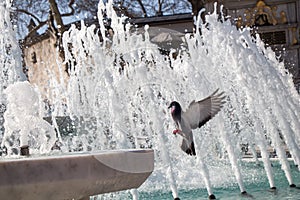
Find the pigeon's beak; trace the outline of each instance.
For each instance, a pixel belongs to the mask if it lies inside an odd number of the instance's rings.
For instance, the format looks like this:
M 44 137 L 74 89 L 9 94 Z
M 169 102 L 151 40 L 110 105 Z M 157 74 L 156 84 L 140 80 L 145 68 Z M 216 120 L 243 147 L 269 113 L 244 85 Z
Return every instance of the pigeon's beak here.
M 169 105 L 168 108 L 169 109 L 173 106 Z

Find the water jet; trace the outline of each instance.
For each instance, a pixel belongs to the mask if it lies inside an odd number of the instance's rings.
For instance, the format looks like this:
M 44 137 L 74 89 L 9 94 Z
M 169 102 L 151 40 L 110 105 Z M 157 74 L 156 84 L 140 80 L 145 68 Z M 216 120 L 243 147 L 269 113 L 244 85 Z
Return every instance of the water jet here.
M 131 194 L 147 199 L 160 199 L 164 193 L 167 199 L 172 195 L 174 200 L 179 197 L 183 199 L 186 191 L 193 197 L 218 195 L 217 191 L 223 188 L 234 188 L 235 194 L 249 192 L 255 197 L 261 195 L 252 190 L 252 184 L 261 183 L 267 188 L 278 188 L 278 193 L 285 193 L 279 189 L 293 186 L 298 177 L 295 168 L 290 169 L 290 161 L 299 166 L 299 107 L 299 95 L 295 89 L 290 76 L 270 48 L 265 48 L 265 44 L 258 37 L 254 40 L 249 29 L 239 30 L 224 19 L 220 22 L 216 13 L 206 16 L 207 25 L 197 24 L 203 31 L 184 37 L 188 48 L 177 51 L 180 56 L 176 58 L 161 55 L 156 44 L 151 43 L 146 26 L 143 34 L 132 33 L 127 25 L 124 31 L 123 18 L 117 17 L 111 6 L 112 2 L 108 1 L 106 5 L 100 2 L 98 15 L 101 33 L 106 32 L 102 23 L 102 11 L 106 10 L 107 16 L 112 19 L 113 38 L 101 41 L 95 32 L 96 26 L 87 27 L 83 25 L 79 30 L 74 26 L 64 33 L 63 40 L 66 61 L 70 66 L 68 79 L 63 82 L 51 80 L 53 96 L 57 97 L 51 104 L 51 110 L 43 110 L 44 104 L 39 95 L 35 98 L 41 112 L 26 113 L 37 120 L 27 127 L 29 137 L 25 140 L 29 143 L 30 155 L 38 157 L 53 157 L 52 153 L 64 154 L 76 151 L 85 152 L 93 152 L 124 149 L 138 149 L 137 138 L 145 138 L 144 147 L 153 149 L 155 164 L 154 172 L 140 188 Z M 167 109 L 168 104 L 174 100 L 182 102 L 183 107 L 187 107 L 191 100 L 205 97 L 217 88 L 226 92 L 227 102 L 221 114 L 202 129 L 194 132 L 195 146 L 200 156 L 195 159 L 187 157 L 180 151 L 177 137 L 172 135 L 173 123 Z M 19 129 L 12 126 L 10 135 L 1 134 L 1 141 L 8 150 L 8 155 L 1 157 L 15 157 L 15 147 L 20 147 Z M 55 126 L 57 117 L 69 118 L 73 132 L 46 134 L 59 129 Z M 1 100 L 6 99 L 10 93 L 2 93 L 10 85 L 16 84 L 21 81 L 14 77 L 9 83 L 1 76 Z M 240 144 L 249 144 L 253 151 L 253 158 L 243 159 Z M 33 130 L 37 122 L 43 124 L 49 131 L 44 131 L 41 138 L 36 138 Z M 111 194 L 117 199 L 128 199 L 128 191 Z M 269 159 L 269 146 L 276 150 L 276 161 Z M 40 121 L 45 117 L 51 117 L 53 125 L 47 125 Z M 61 149 L 54 152 L 50 150 L 57 139 Z M 32 157 L 19 157 L 15 160 L 28 161 Z M 291 151 L 291 158 L 287 158 L 285 149 Z M 12 66 L 20 70 L 21 62 Z M 18 61 L 18 54 L 12 53 L 6 56 L 14 55 Z M 264 169 L 254 165 L 259 162 Z M 1 63 L 1 71 L 4 67 L 11 68 Z M 8 101 L 3 101 L 3 105 L 9 105 Z M 26 95 L 19 98 L 26 101 Z M 13 37 L 13 32 L 9 32 L 8 36 Z M 13 114 L 9 109 L 5 114 Z M 260 152 L 261 158 L 254 154 Z M 204 187 L 205 192 L 198 191 Z M 49 138 L 51 145 L 46 144 Z M 274 177 L 280 176 L 280 181 Z M 233 190 L 223 190 L 228 193 Z M 297 198 L 299 194 L 292 194 Z

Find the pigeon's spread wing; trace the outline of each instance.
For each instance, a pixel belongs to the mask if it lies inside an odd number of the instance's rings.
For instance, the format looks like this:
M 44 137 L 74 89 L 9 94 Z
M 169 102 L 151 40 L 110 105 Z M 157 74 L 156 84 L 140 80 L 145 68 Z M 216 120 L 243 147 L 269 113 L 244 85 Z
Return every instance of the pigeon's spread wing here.
M 193 101 L 189 106 L 186 112 L 183 113 L 183 114 L 190 124 L 190 127 L 193 129 L 203 126 L 204 124 L 212 118 L 220 111 L 223 106 L 225 102 L 225 97 L 224 92 L 220 92 L 219 94 L 217 89 L 215 92 L 206 98 L 197 102 Z

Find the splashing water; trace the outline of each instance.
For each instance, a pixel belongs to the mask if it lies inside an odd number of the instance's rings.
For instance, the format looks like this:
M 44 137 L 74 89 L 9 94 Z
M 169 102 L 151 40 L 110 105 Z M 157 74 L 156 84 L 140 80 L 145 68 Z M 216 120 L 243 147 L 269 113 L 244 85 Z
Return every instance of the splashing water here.
M 17 81 L 25 80 L 25 76 L 22 71 L 22 61 L 21 50 L 19 47 L 18 42 L 15 36 L 15 32 L 13 30 L 13 26 L 10 20 L 10 16 L 11 2 L 10 0 L 0 1 L 0 13 L 1 11 L 0 20 L 0 140 L 1 142 L 4 132 L 4 122 L 3 113 L 5 113 L 7 100 L 4 91 L 9 85 Z M 1 155 L 1 148 L 0 153 Z
M 14 84 L 10 85 L 5 89 L 5 93 L 7 97 L 7 109 L 4 115 L 5 120 L 4 124 L 5 132 L 2 142 L 1 146 L 10 147 L 7 152 L 10 156 L 14 151 L 18 152 L 19 147 L 30 145 L 32 154 L 41 154 L 49 152 L 53 146 L 56 140 L 56 135 L 54 130 L 52 126 L 44 120 L 40 112 L 39 95 L 31 85 L 26 81 L 23 82 L 17 82 Z M 16 140 L 12 140 L 12 138 L 19 138 L 20 141 L 16 143 Z M 34 150 L 39 150 L 38 152 L 34 152 Z
M 117 17 L 112 8 L 112 0 L 105 5 L 100 1 L 98 14 L 101 36 L 106 35 L 103 20 L 103 13 L 106 12 L 107 17 L 111 19 L 111 26 L 114 32 L 113 36 L 104 38 L 101 42 L 95 25 L 87 27 L 82 23 L 80 30 L 73 26 L 62 36 L 66 60 L 64 64 L 68 64 L 70 76 L 66 88 L 64 83 L 56 83 L 60 95 L 60 101 L 54 101 L 52 106 L 54 110 L 66 105 L 65 116 L 70 116 L 75 127 L 71 133 L 61 133 L 61 148 L 62 152 L 77 151 L 88 151 L 110 149 L 139 148 L 138 139 L 144 138 L 144 147 L 155 149 L 155 170 L 151 176 L 139 190 L 147 192 L 171 189 L 174 198 L 178 195 L 177 188 L 185 189 L 206 188 L 211 195 L 213 187 L 229 186 L 237 183 L 241 192 L 245 191 L 244 181 L 258 178 L 255 173 L 247 172 L 241 168 L 241 159 L 240 144 L 247 143 L 251 146 L 259 146 L 270 187 L 275 185 L 267 149 L 268 145 L 275 148 L 289 184 L 293 184 L 293 181 L 283 144 L 288 148 L 296 165 L 300 166 L 299 147 L 300 138 L 299 105 L 300 98 L 294 87 L 292 79 L 285 69 L 284 64 L 278 62 L 273 51 L 265 46 L 258 36 L 254 39 L 250 34 L 250 29 L 238 30 L 228 21 L 219 22 L 217 13 L 206 16 L 206 25 L 197 24 L 201 29 L 201 33 L 186 36 L 187 49 L 180 50 L 176 59 L 171 56 L 162 55 L 155 44 L 150 42 L 147 25 L 144 34 L 135 34 L 128 24 L 124 26 L 124 18 Z M 181 137 L 172 135 L 173 123 L 167 107 L 171 101 L 176 100 L 186 109 L 192 100 L 201 100 L 217 88 L 226 92 L 227 102 L 223 110 L 202 129 L 193 131 L 198 158 L 188 156 L 180 149 Z M 137 193 L 133 189 L 132 194 L 137 199 Z M 6 82 L 1 78 L 1 84 Z
M 22 71 L 22 56 L 21 50 L 19 47 L 18 42 L 15 36 L 15 32 L 13 30 L 13 26 L 10 20 L 10 13 L 9 9 L 11 8 L 11 1 L 7 0 L 5 1 L 1 1 L 0 6 L 1 15 L 0 30 L 1 31 L 0 38 L 0 53 L 1 57 L 0 62 L 1 75 L 0 88 L 0 97 L 1 95 L 0 103 L 4 103 L 4 98 L 1 98 L 4 96 L 3 91 L 8 85 L 20 80 L 25 80 L 25 77 Z

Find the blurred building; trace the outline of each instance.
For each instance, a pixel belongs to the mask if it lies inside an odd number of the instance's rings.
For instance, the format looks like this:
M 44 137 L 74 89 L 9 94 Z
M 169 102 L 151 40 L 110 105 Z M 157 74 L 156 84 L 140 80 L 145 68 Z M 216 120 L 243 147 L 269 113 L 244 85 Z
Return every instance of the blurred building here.
M 284 61 L 286 67 L 293 75 L 295 84 L 297 88 L 298 92 L 300 92 L 300 40 L 299 34 L 300 28 L 300 0 L 242 0 L 223 0 L 224 8 L 224 14 L 231 17 L 229 18 L 235 23 L 238 28 L 246 27 L 253 27 L 254 31 L 258 32 L 263 41 L 275 51 L 281 61 Z
M 216 1 L 206 1 L 205 7 L 206 11 L 212 13 L 214 9 L 214 3 L 218 2 L 217 10 L 220 11 L 220 5 L 223 5 L 222 13 L 238 27 L 236 28 L 252 27 L 254 36 L 257 32 L 263 41 L 274 50 L 280 61 L 284 61 L 286 67 L 293 75 L 295 86 L 300 94 L 300 32 L 300 0 L 219 0 Z M 159 29 L 163 32 L 167 29 L 171 29 L 182 33 L 193 32 L 194 25 L 193 22 L 193 16 L 190 14 L 180 14 L 182 15 L 163 16 L 147 18 L 132 19 L 132 22 L 139 25 L 149 24 L 152 30 Z M 163 48 L 167 45 L 164 45 Z
M 224 5 L 223 10 L 223 14 L 229 18 L 238 28 L 249 27 L 253 27 L 253 34 L 258 33 L 264 42 L 274 50 L 278 56 L 279 60 L 284 61 L 286 67 L 293 75 L 296 88 L 300 92 L 300 40 L 299 34 L 300 28 L 300 0 L 218 0 L 218 10 L 220 9 L 220 5 Z M 40 89 L 48 95 L 45 96 L 51 96 L 48 83 L 49 78 L 56 78 L 59 82 L 59 76 L 68 77 L 66 66 L 59 68 L 59 64 L 63 63 L 63 56 L 58 56 L 56 51 L 57 47 L 57 39 L 49 30 L 44 34 L 39 36 L 35 35 L 27 40 L 23 47 L 24 59 L 24 64 L 27 68 L 29 81 L 35 84 L 39 85 Z M 183 44 L 181 39 L 185 33 L 192 33 L 194 28 L 193 17 L 191 14 L 181 14 L 177 15 L 130 19 L 130 22 L 136 25 L 136 27 L 141 27 L 146 24 L 150 25 L 149 31 L 151 40 L 159 45 L 163 51 L 167 51 L 171 48 L 178 47 Z M 213 12 L 215 0 L 206 0 L 205 8 L 207 12 Z M 97 20 L 87 24 L 98 24 Z

